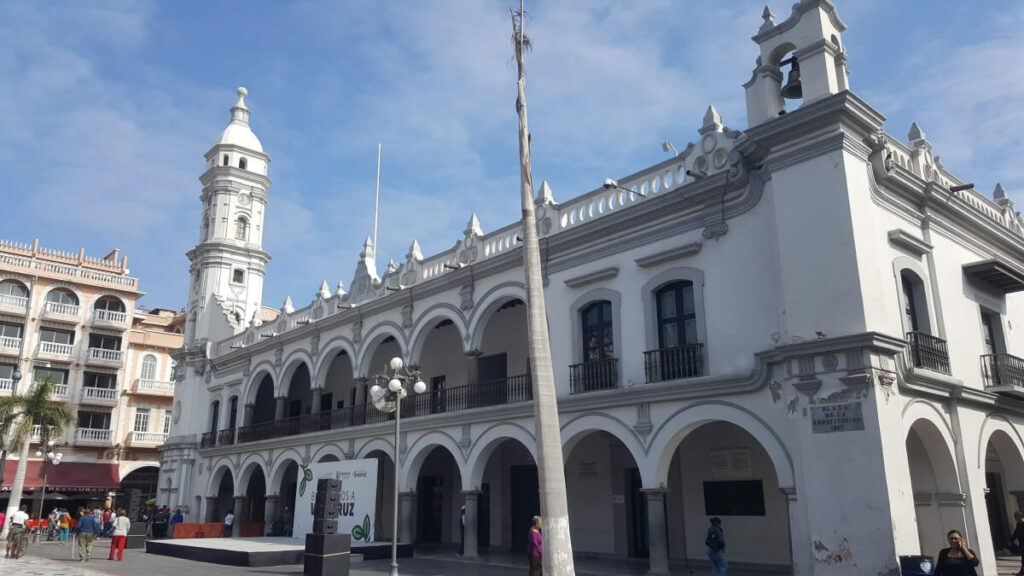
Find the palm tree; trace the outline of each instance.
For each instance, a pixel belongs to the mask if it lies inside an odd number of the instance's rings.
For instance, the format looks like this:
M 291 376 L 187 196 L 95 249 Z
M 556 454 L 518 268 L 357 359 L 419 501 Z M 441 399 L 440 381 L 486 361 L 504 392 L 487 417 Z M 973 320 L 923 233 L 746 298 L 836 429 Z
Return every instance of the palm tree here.
M 26 395 L 0 398 L 0 429 L 11 426 L 9 446 L 20 446 L 20 453 L 6 514 L 8 518 L 20 507 L 27 467 L 33 426 L 41 425 L 43 446 L 51 438 L 59 437 L 74 419 L 63 403 L 53 401 L 50 397 L 55 385 L 47 379 L 35 384 Z M 5 538 L 7 534 L 7 525 L 0 533 L 0 539 Z
M 529 132 L 528 128 L 525 83 L 524 53 L 531 45 L 523 30 L 525 12 L 521 0 L 519 10 L 511 10 L 513 29 L 512 39 L 518 72 L 518 93 L 516 105 L 519 118 L 519 142 L 521 174 L 522 228 L 524 267 L 527 291 L 528 332 L 532 370 L 541 508 L 544 519 L 544 535 L 543 573 L 550 576 L 574 576 L 574 564 L 570 534 L 564 468 L 557 402 L 551 359 L 538 236 L 535 218 Z

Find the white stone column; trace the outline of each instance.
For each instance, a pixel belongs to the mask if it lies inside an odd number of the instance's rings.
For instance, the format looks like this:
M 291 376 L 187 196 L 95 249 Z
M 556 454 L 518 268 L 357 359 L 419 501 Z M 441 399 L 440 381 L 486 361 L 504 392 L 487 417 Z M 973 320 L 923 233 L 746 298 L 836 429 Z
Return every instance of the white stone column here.
M 463 557 L 472 559 L 478 557 L 478 534 L 477 530 L 478 518 L 478 503 L 479 491 L 463 491 L 465 511 L 464 543 L 463 550 Z
M 416 500 L 416 492 L 400 492 L 399 511 L 399 527 L 398 532 L 399 542 L 410 544 L 414 543 L 414 535 L 413 518 Z
M 240 537 L 240 526 L 242 522 L 242 515 L 246 496 L 235 496 L 233 500 L 233 507 L 234 521 L 232 525 L 231 537 Z
M 669 563 L 666 526 L 665 505 L 665 495 L 668 490 L 660 489 L 645 489 L 641 490 L 646 499 L 648 528 L 648 544 L 650 561 L 648 575 L 669 575 Z
M 284 419 L 286 411 L 287 397 L 283 396 L 275 397 L 275 415 L 274 417 L 275 421 Z
M 312 402 L 310 413 L 315 414 L 321 411 L 322 395 L 323 391 L 322 388 L 317 387 L 312 389 L 312 397 L 311 404 Z
M 264 528 L 263 533 L 265 535 L 269 533 L 276 518 L 277 512 L 277 507 L 279 499 L 279 495 L 267 495 L 265 499 Z

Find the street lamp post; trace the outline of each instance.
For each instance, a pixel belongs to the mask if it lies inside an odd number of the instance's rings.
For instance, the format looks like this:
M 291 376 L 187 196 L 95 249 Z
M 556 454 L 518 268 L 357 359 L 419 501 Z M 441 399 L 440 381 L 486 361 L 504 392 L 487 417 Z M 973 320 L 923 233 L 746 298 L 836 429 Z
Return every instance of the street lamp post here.
M 35 536 L 37 543 L 41 529 L 48 477 L 49 466 L 59 466 L 64 456 L 62 452 L 54 452 L 55 441 L 50 440 L 46 443 L 47 451 L 44 455 L 40 447 L 35 453 L 37 457 L 43 457 L 43 484 L 41 493 L 39 511 L 38 515 L 39 523 Z
M 421 380 L 419 371 L 405 366 L 403 360 L 399 357 L 394 357 L 389 361 L 387 374 L 377 376 L 378 382 L 386 382 L 386 387 L 376 383 L 370 391 L 374 406 L 382 412 L 388 413 L 395 412 L 394 445 L 393 517 L 390 576 L 398 576 L 398 566 L 397 559 L 399 488 L 398 479 L 401 406 L 402 401 L 407 395 L 407 386 L 411 385 L 417 394 L 423 394 L 426 390 L 426 384 Z

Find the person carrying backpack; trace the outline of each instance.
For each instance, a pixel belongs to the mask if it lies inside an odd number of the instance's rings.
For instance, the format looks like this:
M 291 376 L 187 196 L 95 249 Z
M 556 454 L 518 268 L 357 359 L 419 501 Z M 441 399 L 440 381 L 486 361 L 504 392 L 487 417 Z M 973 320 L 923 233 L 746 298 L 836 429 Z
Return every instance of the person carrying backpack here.
M 727 576 L 727 563 L 724 554 L 726 544 L 720 518 L 714 517 L 710 519 L 710 524 L 705 541 L 706 553 L 712 565 L 712 576 Z

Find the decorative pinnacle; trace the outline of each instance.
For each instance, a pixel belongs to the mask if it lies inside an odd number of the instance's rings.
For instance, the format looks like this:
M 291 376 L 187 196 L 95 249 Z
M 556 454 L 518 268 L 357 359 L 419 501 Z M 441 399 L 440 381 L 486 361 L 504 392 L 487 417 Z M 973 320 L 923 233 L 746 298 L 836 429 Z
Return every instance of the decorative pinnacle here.
M 344 283 L 342 280 L 339 280 L 338 285 L 337 283 L 336 293 L 338 296 L 342 296 L 346 294 Z
M 318 291 L 317 296 L 321 299 L 328 299 L 331 295 L 328 283 L 324 280 L 323 280 Z
M 422 260 L 423 256 L 420 245 L 415 238 L 412 243 L 406 256 L 407 260 Z
M 246 88 L 242 87 L 238 87 L 236 91 L 238 99 L 234 106 L 231 109 L 232 119 L 232 123 L 248 124 L 250 112 L 245 103 L 245 98 L 248 93 Z
M 701 135 L 711 132 L 721 132 L 723 128 L 722 118 L 713 105 L 709 105 L 703 118 L 703 124 L 699 132 Z
M 294 312 L 294 308 L 292 300 L 290 296 L 286 296 L 286 298 L 282 306 L 281 311 L 286 314 L 290 314 Z
M 465 236 L 482 236 L 483 232 L 477 215 L 473 213 L 470 219 L 464 232 Z
M 1006 194 L 1003 188 L 1000 183 L 996 183 L 995 188 L 993 192 L 993 198 L 997 200 L 1006 199 Z
M 545 180 L 543 180 L 540 189 L 537 195 L 537 203 L 549 204 L 554 203 L 553 192 L 548 182 Z
M 375 253 L 374 244 L 372 238 L 368 235 L 364 241 L 363 250 L 360 256 L 364 259 L 369 258 L 375 258 Z
M 909 141 L 913 144 L 918 141 L 927 140 L 924 132 L 915 121 L 910 128 L 908 136 Z
M 762 14 L 763 22 L 759 30 L 761 33 L 772 28 L 776 25 L 774 15 L 769 7 L 765 6 Z

